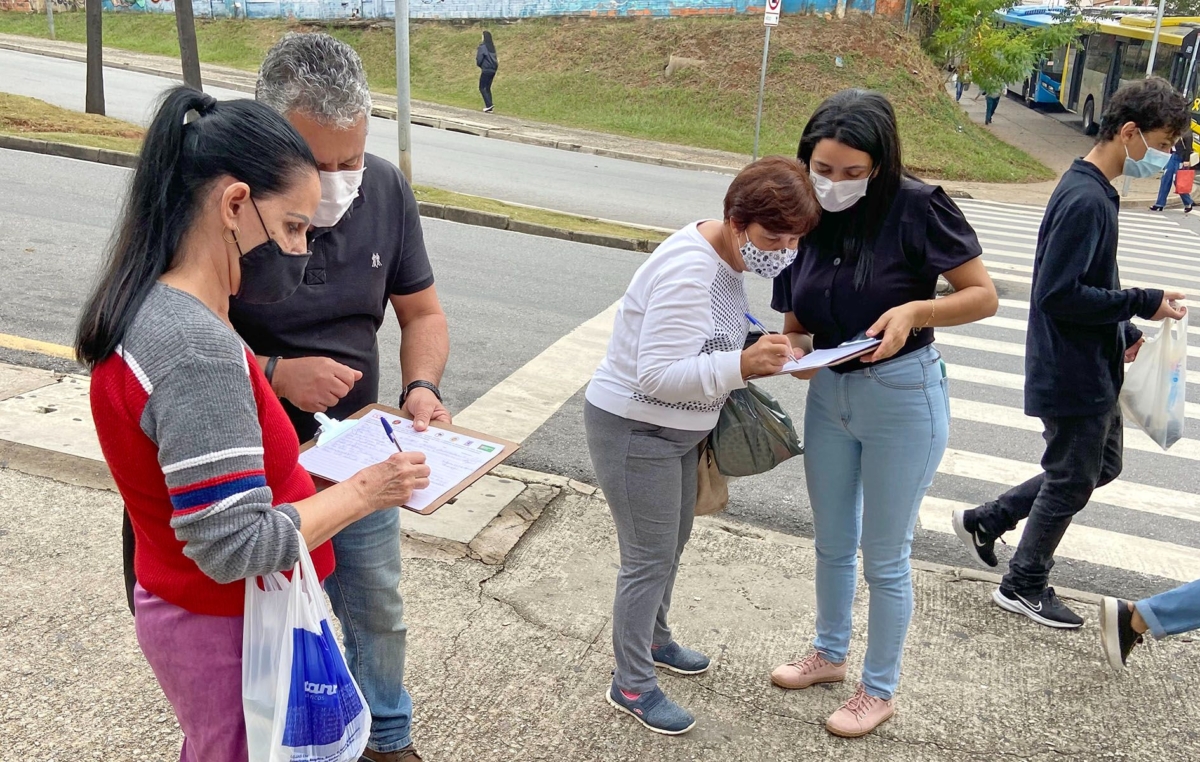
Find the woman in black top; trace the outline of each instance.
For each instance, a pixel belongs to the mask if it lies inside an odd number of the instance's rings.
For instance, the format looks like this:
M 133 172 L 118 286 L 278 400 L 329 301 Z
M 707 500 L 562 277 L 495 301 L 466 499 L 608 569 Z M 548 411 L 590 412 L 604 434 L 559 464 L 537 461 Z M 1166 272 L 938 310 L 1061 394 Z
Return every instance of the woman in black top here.
M 773 308 L 785 314 L 784 330 L 799 351 L 829 348 L 864 335 L 883 339 L 870 355 L 811 374 L 805 414 L 805 474 L 813 513 L 816 553 L 817 633 L 812 654 L 774 670 L 772 680 L 781 687 L 795 689 L 844 680 L 851 633 L 857 550 L 861 546 L 870 599 L 868 644 L 861 680 L 854 696 L 827 720 L 828 731 L 848 738 L 864 735 L 892 716 L 903 646 L 913 606 L 909 556 L 918 509 L 942 458 L 948 440 L 949 404 L 944 369 L 933 343 L 933 326 L 959 326 L 994 314 L 999 300 L 982 262 L 980 242 L 958 208 L 940 188 L 922 183 L 904 171 L 893 108 L 881 94 L 849 89 L 826 99 L 806 125 L 797 156 L 806 163 L 824 212 L 818 227 L 802 242 L 797 260 L 774 281 Z M 935 300 L 938 275 L 945 275 L 956 293 Z
M 485 105 L 484 112 L 489 113 L 493 111 L 493 103 L 491 91 L 491 86 L 498 68 L 498 60 L 492 36 L 489 31 L 483 31 L 481 44 L 477 48 L 476 62 L 481 71 L 479 87 Z

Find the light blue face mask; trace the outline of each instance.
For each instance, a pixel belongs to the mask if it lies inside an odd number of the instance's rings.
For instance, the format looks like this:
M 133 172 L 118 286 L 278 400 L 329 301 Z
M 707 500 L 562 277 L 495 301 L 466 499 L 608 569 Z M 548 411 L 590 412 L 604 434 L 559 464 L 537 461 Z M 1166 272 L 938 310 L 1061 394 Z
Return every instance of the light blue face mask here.
M 1139 129 L 1139 135 L 1146 146 L 1146 155 L 1140 160 L 1133 160 L 1129 155 L 1127 146 L 1125 150 L 1127 155 L 1124 163 L 1123 174 L 1128 177 L 1136 179 L 1152 177 L 1164 169 L 1170 158 L 1170 154 L 1150 147 L 1146 141 L 1144 136 Z

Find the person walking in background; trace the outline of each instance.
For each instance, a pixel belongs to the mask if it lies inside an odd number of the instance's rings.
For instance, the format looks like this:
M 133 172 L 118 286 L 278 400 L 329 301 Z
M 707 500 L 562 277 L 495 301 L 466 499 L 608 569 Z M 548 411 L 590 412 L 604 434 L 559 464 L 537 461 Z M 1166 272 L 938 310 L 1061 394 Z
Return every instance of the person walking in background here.
M 1190 169 L 1193 149 L 1193 131 L 1188 127 L 1174 146 L 1170 158 L 1164 170 L 1156 202 L 1149 211 L 1159 212 L 1164 211 L 1169 194 L 1174 190 L 1176 176 L 1179 169 Z M 1184 213 L 1190 213 L 1194 206 L 1193 200 L 1190 193 L 1178 193 L 1184 205 Z
M 310 259 L 306 235 L 321 196 L 316 160 L 301 136 L 271 108 L 249 100 L 218 101 L 199 91 L 179 86 L 166 95 L 147 132 L 114 245 L 80 318 L 75 347 L 80 361 L 92 370 L 90 400 L 97 436 L 135 534 L 133 591 L 136 638 L 177 718 L 184 737 L 180 762 L 245 762 L 248 754 L 242 699 L 243 613 L 247 578 L 292 569 L 305 542 L 319 578 L 326 579 L 336 568 L 332 536 L 367 516 L 403 502 L 428 483 L 429 470 L 420 453 L 398 453 L 319 493 L 299 461 L 299 442 L 265 376 L 228 321 L 230 296 L 261 304 L 285 299 L 299 286 Z
M 1000 101 L 1003 96 L 1007 91 L 1007 87 L 1002 85 L 991 89 L 985 92 L 985 103 L 986 107 L 985 114 L 985 125 L 990 125 L 992 122 Z
M 482 34 L 482 41 L 477 49 L 476 64 L 481 70 L 479 85 L 479 89 L 484 101 L 484 113 L 491 113 L 493 109 L 491 86 L 498 69 L 498 59 L 491 32 L 485 30 Z
M 1119 176 L 1150 178 L 1167 164 L 1166 152 L 1191 123 L 1184 98 L 1168 82 L 1155 76 L 1118 89 L 1104 109 L 1097 145 L 1067 170 L 1051 198 L 1039 231 L 1032 282 L 1026 344 L 1025 414 L 1042 419 L 1046 447 L 1041 463 L 1043 472 L 979 508 L 954 511 L 951 524 L 973 561 L 988 569 L 998 567 L 994 543 L 1027 519 L 1017 550 L 992 600 L 997 606 L 1051 628 L 1079 629 L 1085 621 L 1065 605 L 1048 584 L 1056 550 L 1073 519 L 1088 503 L 1094 490 L 1115 480 L 1122 470 L 1123 424 L 1119 397 L 1124 379 L 1124 364 L 1134 361 L 1145 339 L 1131 321 L 1134 316 L 1156 321 L 1182 318 L 1186 309 L 1175 304 L 1183 293 L 1141 288 L 1121 289 L 1117 264 L 1120 198 L 1112 183 Z
M 745 387 L 747 378 L 779 372 L 791 355 L 786 337 L 766 334 L 746 349 L 749 310 L 743 275 L 747 271 L 772 279 L 795 258 L 799 240 L 815 226 L 821 212 L 804 166 L 793 158 L 767 157 L 746 167 L 730 184 L 724 203 L 724 219 L 696 222 L 668 237 L 636 272 L 619 308 L 607 353 L 587 389 L 584 417 L 588 446 L 598 482 L 606 495 L 615 524 L 621 559 L 613 610 L 613 644 L 617 669 L 605 700 L 656 733 L 675 736 L 690 731 L 696 722 L 691 714 L 664 695 L 655 677 L 656 665 L 686 676 L 703 673 L 710 667 L 710 657 L 676 643 L 667 620 L 676 573 L 693 525 L 700 451 L 731 391 Z
M 941 188 L 920 182 L 905 173 L 894 110 L 883 94 L 849 89 L 830 97 L 815 111 L 801 138 L 797 157 L 808 166 L 823 212 L 819 225 L 804 241 L 796 261 L 775 279 L 772 307 L 784 315 L 783 331 L 799 350 L 827 349 L 864 335 L 883 339 L 872 354 L 811 374 L 804 417 L 805 477 L 813 515 L 816 556 L 817 633 L 809 653 L 772 671 L 771 681 L 789 691 L 845 680 L 853 623 L 857 557 L 860 546 L 870 597 L 866 653 L 860 680 L 851 698 L 827 719 L 826 729 L 837 736 L 856 737 L 869 733 L 893 715 L 904 644 L 913 610 L 910 555 L 918 509 L 947 447 L 949 424 L 947 379 L 934 344 L 934 327 L 963 325 L 996 313 L 997 292 L 982 262 L 980 242 L 961 211 Z M 952 296 L 935 298 L 938 277 L 944 275 L 956 290 Z
M 1123 669 L 1133 648 L 1143 641 L 1143 635 L 1149 631 L 1157 640 L 1200 629 L 1200 580 L 1197 580 L 1136 603 L 1106 596 L 1101 603 L 1101 636 L 1102 648 L 1110 666 L 1118 670 Z

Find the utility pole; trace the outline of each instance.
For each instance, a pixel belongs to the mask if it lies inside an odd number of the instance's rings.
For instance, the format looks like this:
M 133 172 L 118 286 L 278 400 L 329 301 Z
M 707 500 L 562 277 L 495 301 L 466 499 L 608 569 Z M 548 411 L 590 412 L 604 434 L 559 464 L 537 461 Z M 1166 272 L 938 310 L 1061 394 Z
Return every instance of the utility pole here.
M 102 43 L 102 0 L 86 0 L 86 37 L 87 51 L 85 109 L 86 113 L 105 115 Z
M 192 0 L 174 0 L 178 39 L 181 56 L 182 71 L 185 84 L 197 90 L 203 90 L 202 84 Z
M 771 29 L 779 23 L 781 4 L 781 0 L 766 0 L 764 16 L 765 36 L 757 108 L 755 132 L 753 151 L 753 160 L 756 161 L 758 157 L 766 74 L 768 65 L 768 59 Z
M 411 144 L 410 71 L 409 30 L 409 0 L 395 0 L 395 26 L 397 110 L 397 122 L 399 157 L 399 167 L 404 176 L 412 183 Z
M 1149 54 L 1149 58 L 1147 63 L 1146 76 L 1149 77 L 1153 75 L 1153 69 L 1160 37 L 1161 30 L 1164 13 L 1165 0 L 1159 0 L 1151 48 Z
M 45 4 L 49 30 L 49 35 L 51 40 L 55 40 L 56 36 L 54 23 L 53 6 L 53 0 L 44 0 Z

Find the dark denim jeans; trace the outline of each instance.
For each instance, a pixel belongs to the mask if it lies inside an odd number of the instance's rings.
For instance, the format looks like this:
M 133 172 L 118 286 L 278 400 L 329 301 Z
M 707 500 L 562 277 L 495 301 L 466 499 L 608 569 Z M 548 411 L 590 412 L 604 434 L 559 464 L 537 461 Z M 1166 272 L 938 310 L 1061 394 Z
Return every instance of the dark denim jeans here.
M 496 70 L 482 70 L 479 83 L 479 89 L 484 101 L 485 108 L 492 108 L 493 104 L 491 86 L 496 74 Z
M 985 117 L 985 124 L 991 124 L 1000 101 L 1000 97 L 986 96 L 985 99 L 986 108 Z
M 1019 521 L 1028 519 L 1016 552 L 1009 564 L 1009 571 L 1000 585 L 1003 589 L 1028 597 L 1039 594 L 1047 587 L 1056 549 L 1075 515 L 1087 505 L 1094 490 L 1116 479 L 1122 468 L 1123 430 L 1119 403 L 1109 411 L 1097 416 L 1044 418 L 1046 449 L 1041 462 L 1044 473 L 1025 482 L 977 510 L 976 517 L 984 532 L 997 536 L 1014 529 Z

